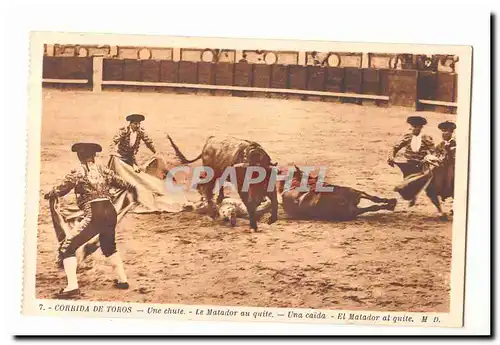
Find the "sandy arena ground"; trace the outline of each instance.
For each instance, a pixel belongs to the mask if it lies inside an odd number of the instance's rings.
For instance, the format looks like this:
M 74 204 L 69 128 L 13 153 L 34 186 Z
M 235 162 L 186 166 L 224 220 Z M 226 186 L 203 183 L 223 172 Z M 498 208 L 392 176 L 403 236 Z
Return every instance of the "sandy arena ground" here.
M 385 211 L 363 215 L 356 220 L 347 222 L 291 221 L 280 211 L 280 221 L 270 226 L 260 223 L 260 233 L 250 234 L 247 221 L 243 220 L 234 228 L 188 213 L 177 215 L 127 215 L 117 229 L 117 243 L 124 260 L 131 287 L 128 291 L 114 290 L 111 283 L 115 276 L 98 250 L 86 268 L 79 269 L 79 281 L 85 300 L 238 306 L 407 311 L 448 312 L 452 221 L 438 221 L 434 206 L 423 194 L 412 209 L 401 198 L 394 213 Z M 106 92 L 100 93 L 44 90 L 41 165 L 41 202 L 39 220 L 36 291 L 38 298 L 51 298 L 66 282 L 65 276 L 54 264 L 57 246 L 48 206 L 42 196 L 78 163 L 76 155 L 69 150 L 74 141 L 90 140 L 102 143 L 104 151 L 99 157 L 100 163 L 107 164 L 109 143 L 118 128 L 125 125 L 125 115 L 139 111 L 147 116 L 144 126 L 162 154 L 173 154 L 165 134 L 170 133 L 187 157 L 194 158 L 198 155 L 207 136 L 228 134 L 258 141 L 279 164 L 328 165 L 328 181 L 335 184 L 349 186 L 383 197 L 397 197 L 391 189 L 402 180 L 399 170 L 388 166 L 386 160 L 388 149 L 409 129 L 405 121 L 411 109 L 292 100 L 122 92 Z M 424 130 L 439 142 L 438 123 L 456 115 L 426 112 L 429 124 Z M 151 153 L 143 144 L 138 159 L 142 163 Z M 73 201 L 72 193 L 65 198 Z

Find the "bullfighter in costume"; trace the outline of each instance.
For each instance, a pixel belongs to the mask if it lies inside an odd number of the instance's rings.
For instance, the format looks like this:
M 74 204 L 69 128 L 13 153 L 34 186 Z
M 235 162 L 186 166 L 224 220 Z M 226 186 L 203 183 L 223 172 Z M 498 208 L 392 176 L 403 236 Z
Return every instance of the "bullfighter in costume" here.
M 447 220 L 448 218 L 442 207 L 439 197 L 443 201 L 454 196 L 454 179 L 455 157 L 456 142 L 452 138 L 452 133 L 456 127 L 454 123 L 448 121 L 438 124 L 438 128 L 442 130 L 443 141 L 437 146 L 433 152 L 425 156 L 423 163 L 423 167 L 422 172 L 414 173 L 405 175 L 404 181 L 399 185 L 395 189 L 404 199 L 414 201 L 417 195 L 424 190 L 437 209 L 440 219 Z M 404 174 L 404 169 L 400 166 L 400 167 Z M 450 214 L 454 214 L 451 209 Z
M 423 126 L 427 124 L 427 120 L 420 116 L 411 116 L 407 118 L 407 123 L 411 125 L 412 129 L 410 133 L 405 134 L 397 144 L 393 146 L 389 153 L 387 162 L 392 167 L 396 164 L 401 169 L 404 178 L 413 174 L 421 173 L 423 169 L 423 159 L 429 154 L 434 154 L 435 148 L 432 137 L 422 133 Z M 396 155 L 403 148 L 406 161 L 395 163 L 394 159 Z M 410 206 L 415 205 L 415 199 L 410 200 Z
M 44 199 L 49 199 L 61 197 L 74 190 L 78 206 L 84 213 L 83 220 L 79 223 L 76 235 L 70 238 L 66 238 L 60 245 L 58 250 L 67 278 L 67 286 L 58 293 L 57 298 L 68 298 L 80 294 L 77 277 L 77 259 L 75 255 L 76 250 L 97 235 L 99 235 L 100 247 L 104 256 L 110 261 L 118 277 L 115 281 L 115 287 L 121 289 L 127 289 L 129 286 L 122 261 L 116 247 L 115 236 L 115 229 L 117 222 L 117 213 L 111 200 L 110 187 L 120 188 L 132 192 L 134 201 L 138 200 L 135 187 L 119 178 L 108 168 L 95 164 L 96 153 L 102 151 L 101 145 L 93 143 L 77 143 L 72 146 L 72 151 L 76 152 L 81 164 L 66 175 L 62 183 L 56 186 L 49 192 L 44 195 Z
M 442 132 L 442 137 L 443 141 L 436 147 L 436 152 L 439 157 L 450 159 L 454 161 L 456 152 L 456 142 L 453 138 L 454 130 L 456 129 L 456 125 L 452 122 L 446 121 L 439 124 L 438 127 Z
M 439 124 L 438 127 L 442 132 L 442 137 L 443 141 L 436 147 L 436 154 L 439 160 L 441 168 L 445 169 L 445 173 L 437 176 L 443 180 L 440 181 L 441 191 L 440 195 L 443 200 L 454 196 L 454 174 L 456 154 L 456 142 L 453 138 L 453 133 L 457 126 L 452 122 L 446 121 Z
M 113 138 L 111 152 L 115 146 L 120 159 L 134 168 L 135 172 L 140 172 L 141 170 L 138 166 L 135 156 L 137 155 L 141 141 L 143 141 L 148 148 L 156 155 L 156 150 L 152 140 L 141 126 L 141 122 L 144 121 L 145 117 L 139 114 L 131 114 L 125 118 L 130 124 L 126 127 L 120 128 L 118 132 Z
M 149 213 L 162 212 L 175 213 L 183 211 L 184 205 L 187 201 L 184 193 L 168 190 L 165 180 L 171 167 L 177 166 L 158 153 L 152 140 L 141 125 L 146 116 L 139 114 L 130 114 L 125 119 L 130 122 L 128 126 L 119 129 L 110 144 L 110 157 L 107 167 L 123 180 L 129 182 L 137 187 L 138 199 L 138 204 L 133 211 L 135 213 Z M 146 146 L 154 154 L 141 165 L 137 163 L 136 157 L 142 140 Z

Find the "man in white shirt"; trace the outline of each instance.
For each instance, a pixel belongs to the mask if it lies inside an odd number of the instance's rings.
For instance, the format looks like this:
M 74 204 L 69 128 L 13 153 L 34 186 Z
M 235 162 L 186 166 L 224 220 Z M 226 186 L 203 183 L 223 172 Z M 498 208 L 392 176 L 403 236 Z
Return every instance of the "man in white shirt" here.
M 394 166 L 394 158 L 399 151 L 404 148 L 404 157 L 406 158 L 405 167 L 403 173 L 404 177 L 410 174 L 420 172 L 422 168 L 422 162 L 425 156 L 434 152 L 435 149 L 432 137 L 422 133 L 423 127 L 427 124 L 427 120 L 420 116 L 411 116 L 407 118 L 407 123 L 412 125 L 411 132 L 404 135 L 398 143 L 396 143 L 390 151 L 388 157 L 388 163 L 390 166 Z M 398 163 L 398 167 L 402 164 Z
M 392 168 L 395 164 L 394 158 L 399 151 L 404 148 L 404 158 L 407 160 L 396 164 L 400 169 L 405 179 L 409 175 L 421 173 L 423 170 L 423 159 L 429 154 L 434 153 L 435 149 L 432 137 L 422 133 L 423 127 L 427 124 L 427 120 L 420 116 L 411 116 L 407 118 L 407 123 L 411 125 L 411 132 L 404 135 L 398 143 L 396 143 L 390 151 L 388 157 L 388 163 Z M 414 205 L 417 199 L 413 198 L 410 201 L 410 206 Z

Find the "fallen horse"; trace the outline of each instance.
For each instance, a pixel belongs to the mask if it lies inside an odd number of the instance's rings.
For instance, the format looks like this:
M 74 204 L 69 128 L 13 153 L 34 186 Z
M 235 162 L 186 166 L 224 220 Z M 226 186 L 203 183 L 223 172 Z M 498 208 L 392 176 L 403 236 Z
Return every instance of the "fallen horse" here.
M 295 170 L 289 187 L 285 189 L 285 181 L 278 181 L 278 191 L 282 197 L 282 208 L 291 218 L 302 219 L 335 220 L 339 221 L 356 219 L 360 215 L 369 212 L 376 212 L 382 210 L 394 211 L 397 204 L 397 200 L 378 197 L 349 187 L 340 186 L 323 183 L 323 187 L 328 187 L 332 191 L 318 191 L 316 187 L 318 180 L 317 176 L 309 176 L 307 181 L 308 189 L 304 191 L 300 186 L 303 176 L 303 172 L 295 165 Z M 362 199 L 366 199 L 377 204 L 367 207 L 358 207 Z

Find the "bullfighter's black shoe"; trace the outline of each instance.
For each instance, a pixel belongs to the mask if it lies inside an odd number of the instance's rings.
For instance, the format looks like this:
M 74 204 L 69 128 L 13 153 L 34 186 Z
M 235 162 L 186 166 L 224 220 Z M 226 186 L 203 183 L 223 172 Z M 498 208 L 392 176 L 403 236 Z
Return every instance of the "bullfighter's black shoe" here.
M 81 295 L 80 294 L 80 289 L 78 288 L 76 289 L 71 290 L 67 291 L 64 291 L 64 289 L 62 289 L 56 294 L 56 298 L 61 299 L 67 299 Z
M 390 199 L 389 204 L 389 209 L 390 211 L 394 211 L 397 205 L 397 199 Z
M 129 283 L 127 282 L 120 282 L 117 280 L 114 281 L 114 286 L 115 288 L 124 290 L 129 289 Z

